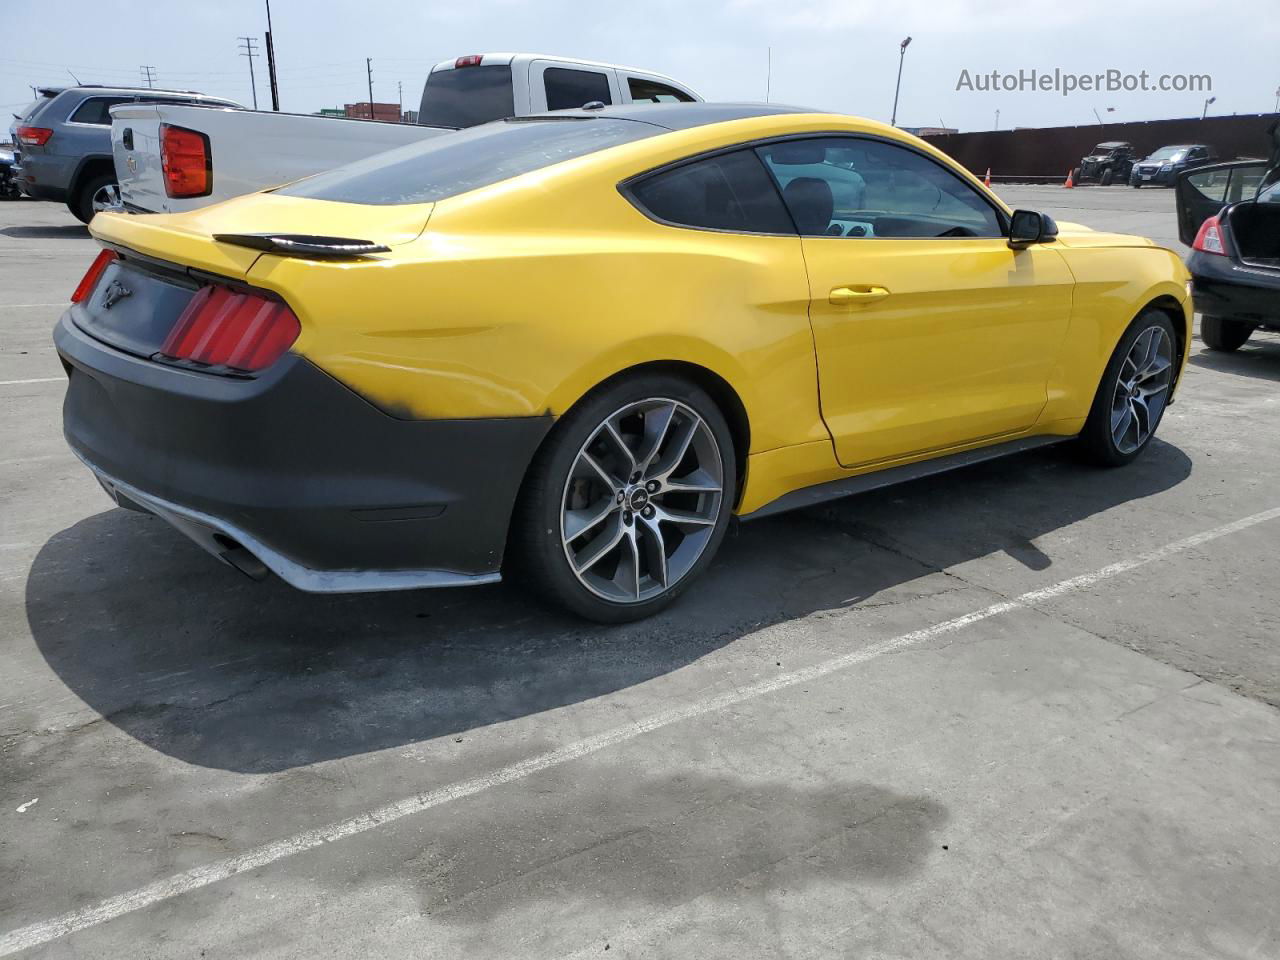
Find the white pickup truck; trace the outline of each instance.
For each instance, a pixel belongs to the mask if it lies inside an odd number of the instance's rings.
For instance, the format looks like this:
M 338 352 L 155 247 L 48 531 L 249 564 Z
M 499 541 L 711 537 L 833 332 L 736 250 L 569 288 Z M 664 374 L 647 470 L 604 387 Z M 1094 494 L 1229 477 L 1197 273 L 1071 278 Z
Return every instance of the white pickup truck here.
M 540 55 L 507 53 L 464 56 L 435 65 L 426 79 L 417 124 L 226 108 L 150 104 L 112 107 L 112 151 L 124 209 L 134 212 L 180 212 L 300 179 L 395 147 L 495 119 L 578 107 L 597 101 L 606 104 L 698 101 L 699 97 L 683 85 L 663 75 L 619 66 Z

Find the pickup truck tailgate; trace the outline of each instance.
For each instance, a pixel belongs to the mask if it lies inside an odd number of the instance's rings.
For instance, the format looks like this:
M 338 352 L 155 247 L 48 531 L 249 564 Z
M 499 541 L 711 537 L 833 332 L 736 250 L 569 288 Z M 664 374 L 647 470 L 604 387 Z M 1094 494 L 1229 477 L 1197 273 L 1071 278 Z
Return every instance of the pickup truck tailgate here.
M 113 159 L 123 202 L 130 207 L 146 211 L 163 211 L 165 200 L 159 141 L 160 106 L 153 105 L 118 105 L 112 112 L 113 121 L 111 134 Z

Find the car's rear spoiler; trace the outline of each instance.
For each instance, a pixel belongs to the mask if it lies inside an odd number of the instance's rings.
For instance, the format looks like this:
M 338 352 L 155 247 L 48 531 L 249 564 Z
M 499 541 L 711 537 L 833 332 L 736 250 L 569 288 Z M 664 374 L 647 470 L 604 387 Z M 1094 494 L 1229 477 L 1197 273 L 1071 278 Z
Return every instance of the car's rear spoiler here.
M 233 234 L 220 233 L 212 235 L 215 241 L 255 249 L 277 254 L 305 258 L 334 258 L 357 257 L 378 253 L 390 252 L 390 247 L 372 241 L 360 239 L 312 235 L 259 233 L 245 234 Z

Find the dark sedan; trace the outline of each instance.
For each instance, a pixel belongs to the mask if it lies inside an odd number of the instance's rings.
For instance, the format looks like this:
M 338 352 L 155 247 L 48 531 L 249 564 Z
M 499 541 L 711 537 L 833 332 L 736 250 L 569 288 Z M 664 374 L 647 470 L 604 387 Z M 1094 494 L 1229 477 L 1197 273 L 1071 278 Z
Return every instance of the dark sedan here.
M 1197 168 L 1214 162 L 1216 154 L 1212 147 L 1201 144 L 1166 145 L 1134 164 L 1129 179 L 1130 185 L 1136 188 L 1155 185 L 1173 186 L 1179 174 L 1187 170 Z
M 1181 174 L 1176 182 L 1180 237 L 1193 248 L 1186 263 L 1193 277 L 1195 306 L 1201 317 L 1201 338 L 1211 350 L 1232 351 L 1241 348 L 1256 328 L 1280 332 L 1280 124 L 1273 124 L 1270 132 L 1272 151 L 1270 160 L 1249 160 L 1213 165 Z

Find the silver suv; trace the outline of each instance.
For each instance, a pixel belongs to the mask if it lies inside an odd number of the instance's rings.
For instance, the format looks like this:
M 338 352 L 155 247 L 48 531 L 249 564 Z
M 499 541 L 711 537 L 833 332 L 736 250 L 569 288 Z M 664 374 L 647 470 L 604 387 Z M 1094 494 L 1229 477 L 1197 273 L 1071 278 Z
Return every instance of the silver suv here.
M 39 88 L 39 98 L 17 115 L 9 130 L 16 152 L 13 176 L 20 190 L 31 198 L 65 202 L 73 214 L 86 224 L 98 210 L 118 206 L 118 186 L 112 158 L 110 108 L 118 104 L 144 102 L 202 104 L 239 107 L 235 102 L 194 92 L 86 85 L 66 88 Z

